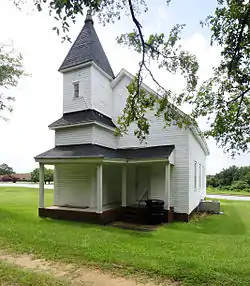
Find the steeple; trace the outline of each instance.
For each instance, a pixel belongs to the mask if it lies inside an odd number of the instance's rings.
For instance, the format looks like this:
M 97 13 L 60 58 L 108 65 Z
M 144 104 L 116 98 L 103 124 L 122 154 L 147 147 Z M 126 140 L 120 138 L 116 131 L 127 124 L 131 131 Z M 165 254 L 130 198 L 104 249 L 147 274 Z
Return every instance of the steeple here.
M 104 71 L 114 79 L 114 75 L 112 69 L 105 53 L 98 37 L 94 28 L 94 22 L 92 18 L 91 10 L 88 10 L 85 21 L 85 24 L 77 38 L 72 46 L 69 51 L 67 55 L 59 69 L 59 71 L 63 72 L 63 70 L 70 68 L 76 67 L 82 64 L 93 61 Z
M 92 22 L 92 26 L 94 23 L 94 22 L 92 18 L 92 12 L 90 8 L 87 12 L 86 16 L 85 23 L 90 22 L 88 21 Z

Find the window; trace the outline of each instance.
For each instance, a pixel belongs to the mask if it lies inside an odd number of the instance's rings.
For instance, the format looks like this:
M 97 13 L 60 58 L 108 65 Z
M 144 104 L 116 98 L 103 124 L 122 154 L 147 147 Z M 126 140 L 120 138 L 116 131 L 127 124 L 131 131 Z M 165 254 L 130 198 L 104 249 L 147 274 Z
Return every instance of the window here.
M 74 98 L 79 98 L 79 82 L 75 82 L 73 83 L 74 89 Z
M 202 168 L 200 163 L 199 165 L 199 187 L 200 191 L 202 187 Z
M 198 162 L 194 161 L 194 189 L 196 192 L 197 188 L 197 163 Z
M 202 171 L 203 175 L 203 181 L 202 179 L 203 189 L 207 188 L 206 187 L 206 175 L 205 168 L 203 165 L 203 173 Z

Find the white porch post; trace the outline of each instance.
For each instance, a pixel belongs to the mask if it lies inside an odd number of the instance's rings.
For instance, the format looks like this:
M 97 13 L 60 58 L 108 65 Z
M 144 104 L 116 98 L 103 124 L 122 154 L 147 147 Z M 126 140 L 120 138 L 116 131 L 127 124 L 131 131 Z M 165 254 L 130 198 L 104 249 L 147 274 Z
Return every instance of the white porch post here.
M 39 163 L 39 208 L 44 208 L 44 165 L 43 163 Z
M 103 168 L 102 164 L 101 164 L 97 166 L 97 213 L 102 213 L 102 207 L 103 191 Z
M 122 207 L 126 207 L 127 203 L 127 167 L 128 166 L 124 165 L 122 167 Z
M 170 171 L 171 171 L 170 167 L 171 168 L 169 161 L 165 166 L 165 191 L 166 199 L 165 208 L 166 206 L 169 211 L 170 209 L 170 204 L 171 184 Z

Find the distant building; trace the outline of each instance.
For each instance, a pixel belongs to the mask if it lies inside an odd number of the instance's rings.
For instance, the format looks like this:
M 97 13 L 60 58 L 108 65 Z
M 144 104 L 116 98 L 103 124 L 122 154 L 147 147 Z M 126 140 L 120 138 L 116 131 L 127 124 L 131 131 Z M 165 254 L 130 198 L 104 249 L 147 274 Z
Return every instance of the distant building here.
M 29 173 L 15 173 L 10 175 L 9 176 L 9 177 L 13 177 L 21 181 L 24 180 L 31 180 L 31 174 Z M 7 176 L 9 175 L 0 175 L 0 180 L 1 182 L 2 178 Z

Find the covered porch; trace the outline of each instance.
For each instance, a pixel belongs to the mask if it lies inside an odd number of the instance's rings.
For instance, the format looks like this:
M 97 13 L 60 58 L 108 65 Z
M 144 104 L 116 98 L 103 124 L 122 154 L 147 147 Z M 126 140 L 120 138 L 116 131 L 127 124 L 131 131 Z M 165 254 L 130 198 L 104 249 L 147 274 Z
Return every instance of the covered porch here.
M 63 156 L 55 158 L 46 157 L 42 154 L 35 159 L 39 162 L 40 173 L 39 188 L 39 216 L 52 218 L 91 222 L 102 224 L 106 224 L 113 221 L 123 219 L 127 210 L 132 207 L 144 207 L 146 199 L 163 200 L 166 213 L 165 221 L 170 221 L 173 216 L 173 208 L 171 208 L 171 169 L 174 164 L 173 147 L 171 151 L 166 157 L 145 158 L 145 156 L 138 158 L 140 154 L 140 150 L 134 158 L 126 158 L 122 157 L 118 158 L 108 157 L 103 155 L 98 157 L 89 157 L 65 158 L 65 151 Z M 54 165 L 54 202 L 52 206 L 45 207 L 44 200 L 44 165 Z

